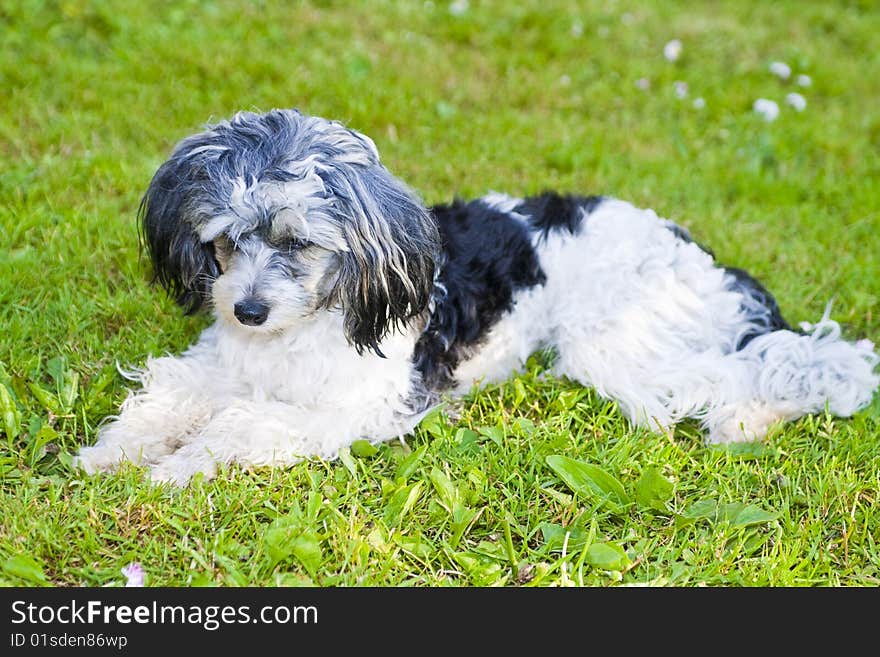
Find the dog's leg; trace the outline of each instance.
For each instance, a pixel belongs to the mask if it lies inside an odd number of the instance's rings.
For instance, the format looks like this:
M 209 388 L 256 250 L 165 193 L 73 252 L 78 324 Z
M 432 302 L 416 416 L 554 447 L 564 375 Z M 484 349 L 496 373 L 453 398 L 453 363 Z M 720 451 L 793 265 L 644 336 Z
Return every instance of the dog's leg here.
M 151 466 L 150 473 L 153 481 L 171 483 L 177 486 L 185 486 L 196 473 L 203 473 L 207 479 L 213 478 L 220 463 L 238 463 L 244 465 L 295 464 L 307 455 L 334 456 L 331 441 L 337 441 L 340 436 L 334 435 L 332 419 L 299 407 L 279 402 L 256 402 L 239 400 L 221 411 L 186 444 Z
M 80 448 L 73 464 L 91 474 L 101 471 L 114 471 L 124 460 L 138 464 L 149 464 L 170 453 L 210 420 L 213 410 L 211 393 L 220 377 L 207 368 L 199 359 L 192 357 L 173 358 L 165 357 L 149 360 L 145 369 L 136 374 L 143 388 L 132 392 L 122 405 L 119 415 L 99 429 L 96 445 Z
M 388 440 L 410 432 L 425 413 L 421 412 L 412 415 L 376 418 L 374 410 L 361 408 L 339 408 L 328 411 L 271 401 L 261 402 L 238 400 L 221 411 L 189 442 L 150 467 L 150 474 L 153 482 L 167 482 L 177 486 L 185 486 L 195 474 L 201 473 L 209 480 L 216 475 L 218 465 L 236 463 L 243 466 L 292 465 L 308 457 L 335 458 L 340 448 L 359 438 L 366 438 L 374 442 Z

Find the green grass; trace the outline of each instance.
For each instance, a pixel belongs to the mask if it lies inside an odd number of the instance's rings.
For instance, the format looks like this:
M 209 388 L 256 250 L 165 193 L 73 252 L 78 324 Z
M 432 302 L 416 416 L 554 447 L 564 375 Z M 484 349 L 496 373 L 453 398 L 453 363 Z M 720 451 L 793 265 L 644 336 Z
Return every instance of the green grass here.
M 148 282 L 149 268 L 138 250 L 134 212 L 151 176 L 178 139 L 237 110 L 291 107 L 344 121 L 374 138 L 387 166 L 432 202 L 494 190 L 523 194 L 550 188 L 623 197 L 685 225 L 724 262 L 746 268 L 769 285 L 790 321 L 817 320 L 829 299 L 848 336 L 879 339 L 880 167 L 880 14 L 871 2 L 497 2 L 476 2 L 456 17 L 445 2 L 299 3 L 3 1 L 0 5 L 0 334 L 0 518 L 0 581 L 10 584 L 119 585 L 127 562 L 142 562 L 150 585 L 616 585 L 880 585 L 880 415 L 877 404 L 850 420 L 809 416 L 779 431 L 768 444 L 725 450 L 706 447 L 693 424 L 664 436 L 630 428 L 612 404 L 575 385 L 543 376 L 547 360 L 540 354 L 518 378 L 446 406 L 407 440 L 283 469 L 230 470 L 179 493 L 149 486 L 133 467 L 115 476 L 88 478 L 69 470 L 69 455 L 126 396 L 125 382 L 114 369 L 188 346 L 209 319 L 185 317 Z M 766 70 L 776 59 L 813 78 L 809 89 L 781 81 Z M 780 102 L 780 119 L 767 124 L 750 110 L 759 96 Z M 674 37 L 685 43 L 680 61 L 665 61 L 662 46 Z M 790 91 L 801 91 L 809 105 L 799 114 L 782 102 Z M 688 82 L 689 97 L 675 98 L 675 80 Z

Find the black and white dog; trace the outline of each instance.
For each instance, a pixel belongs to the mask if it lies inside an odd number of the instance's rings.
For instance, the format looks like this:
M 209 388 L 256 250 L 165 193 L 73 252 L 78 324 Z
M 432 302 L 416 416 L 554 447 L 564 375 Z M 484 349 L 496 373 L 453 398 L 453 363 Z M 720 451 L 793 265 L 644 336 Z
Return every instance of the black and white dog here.
M 88 472 L 113 470 L 125 459 L 148 466 L 154 480 L 184 485 L 197 473 L 214 476 L 219 463 L 250 465 L 291 464 L 308 456 L 332 457 L 355 440 L 383 441 L 409 433 L 444 394 L 461 395 L 477 385 L 508 378 L 537 348 L 552 347 L 556 352 L 553 373 L 574 379 L 615 401 L 632 422 L 662 430 L 687 417 L 700 419 L 710 443 L 762 439 L 772 423 L 824 410 L 847 417 L 869 403 L 880 379 L 874 371 L 878 358 L 870 341 L 846 342 L 828 316 L 801 331 L 788 326 L 769 292 L 742 270 L 722 267 L 679 226 L 618 199 L 547 194 L 523 199 L 498 194 L 426 209 L 413 192 L 384 168 L 372 140 L 340 124 L 287 109 L 262 114 L 240 113 L 182 141 L 154 176 L 141 205 L 140 220 L 157 279 L 189 312 L 208 304 L 217 319 L 182 356 L 151 359 L 132 376 L 142 385 L 123 403 L 120 414 L 101 428 L 96 445 L 80 449 L 76 462 Z

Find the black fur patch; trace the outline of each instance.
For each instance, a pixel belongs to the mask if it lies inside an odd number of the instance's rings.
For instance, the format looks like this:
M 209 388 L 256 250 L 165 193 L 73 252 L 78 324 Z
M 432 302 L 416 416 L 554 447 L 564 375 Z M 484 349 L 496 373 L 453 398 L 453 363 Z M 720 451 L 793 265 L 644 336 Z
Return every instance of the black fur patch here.
M 734 277 L 735 282 L 732 288 L 744 295 L 753 298 L 762 306 L 767 309 L 768 313 L 765 320 L 755 321 L 752 327 L 741 337 L 736 347 L 737 351 L 743 348 L 755 337 L 778 330 L 794 330 L 783 317 L 775 299 L 769 291 L 754 278 L 745 271 L 741 269 L 730 267 L 724 267 L 725 271 Z
M 442 256 L 435 294 L 436 305 L 424 332 L 416 344 L 413 359 L 428 389 L 439 390 L 454 385 L 453 374 L 460 361 L 468 356 L 505 312 L 512 310 L 514 291 L 545 283 L 546 278 L 531 243 L 530 230 L 524 223 L 490 207 L 478 200 L 466 203 L 458 200 L 451 204 L 436 206 L 431 209 L 441 236 Z
M 545 236 L 553 229 L 566 229 L 569 233 L 574 234 L 578 231 L 585 215 L 592 213 L 604 198 L 600 196 L 588 196 L 562 195 L 555 192 L 546 191 L 539 195 L 527 198 L 515 208 L 516 212 L 530 217 L 530 221 L 533 227 Z
M 743 269 L 731 267 L 722 268 L 735 279 L 730 289 L 734 290 L 757 301 L 767 312 L 765 317 L 755 318 L 749 330 L 741 336 L 735 348 L 738 352 L 756 337 L 778 330 L 794 330 L 783 317 L 776 301 L 772 294 L 760 283 Z M 667 227 L 679 240 L 689 243 L 693 243 L 714 259 L 715 255 L 711 249 L 695 241 L 687 230 L 677 225 L 670 223 Z
M 669 231 L 673 233 L 677 239 L 687 243 L 693 243 L 701 250 L 709 255 L 714 259 L 715 257 L 713 250 L 698 242 L 693 239 L 688 230 L 673 223 L 670 223 L 665 226 Z

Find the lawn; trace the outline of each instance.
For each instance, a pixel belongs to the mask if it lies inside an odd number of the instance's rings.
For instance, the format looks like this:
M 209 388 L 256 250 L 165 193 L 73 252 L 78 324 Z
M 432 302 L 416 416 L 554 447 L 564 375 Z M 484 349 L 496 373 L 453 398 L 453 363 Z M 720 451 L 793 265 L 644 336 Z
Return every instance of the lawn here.
M 186 317 L 150 282 L 149 266 L 139 249 L 135 217 L 141 194 L 177 140 L 240 109 L 289 107 L 343 121 L 374 138 L 387 167 L 432 203 L 496 190 L 521 195 L 548 188 L 623 197 L 684 225 L 724 263 L 744 267 L 767 284 L 790 322 L 817 321 L 829 301 L 847 337 L 880 340 L 880 112 L 880 14 L 873 2 L 638 2 L 625 0 L 484 2 L 234 2 L 0 1 L 0 358 L 0 584 L 122 586 L 122 567 L 140 562 L 148 585 L 648 585 L 877 586 L 880 582 L 880 402 L 847 420 L 819 414 L 788 425 L 763 444 L 716 448 L 704 445 L 697 426 L 685 423 L 666 436 L 629 427 L 613 404 L 584 388 L 544 375 L 551 354 L 536 354 L 516 378 L 445 405 L 404 442 L 355 446 L 334 462 L 309 461 L 288 469 L 228 470 L 179 492 L 150 486 L 137 468 L 93 479 L 70 469 L 70 455 L 126 397 L 126 382 L 115 369 L 185 348 L 210 321 L 206 316 Z M 779 104 L 774 122 L 752 109 L 760 97 Z M 664 56 L 664 46 L 675 38 L 682 44 L 678 58 Z M 770 71 L 773 61 L 789 65 L 789 79 Z M 790 104 L 792 92 L 807 100 L 801 112 Z

